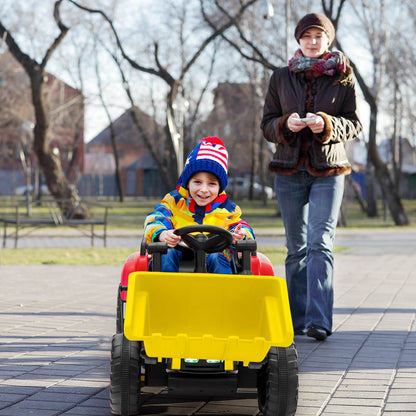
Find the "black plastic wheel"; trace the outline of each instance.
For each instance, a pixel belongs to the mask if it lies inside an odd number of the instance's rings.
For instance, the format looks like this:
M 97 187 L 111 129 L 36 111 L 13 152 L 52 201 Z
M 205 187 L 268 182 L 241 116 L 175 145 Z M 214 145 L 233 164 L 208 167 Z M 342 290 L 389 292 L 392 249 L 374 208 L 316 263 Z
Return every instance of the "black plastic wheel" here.
M 141 377 L 141 369 L 140 354 L 141 342 L 135 341 L 130 341 L 121 333 L 114 335 L 112 339 L 111 360 L 110 383 L 110 402 L 111 412 L 113 415 L 128 416 L 138 415 L 140 411 Z
M 271 347 L 268 354 L 266 362 L 258 372 L 258 379 L 257 383 L 259 410 L 266 416 L 293 416 L 297 410 L 298 388 L 298 375 L 297 352 L 293 343 L 291 346 L 284 348 Z

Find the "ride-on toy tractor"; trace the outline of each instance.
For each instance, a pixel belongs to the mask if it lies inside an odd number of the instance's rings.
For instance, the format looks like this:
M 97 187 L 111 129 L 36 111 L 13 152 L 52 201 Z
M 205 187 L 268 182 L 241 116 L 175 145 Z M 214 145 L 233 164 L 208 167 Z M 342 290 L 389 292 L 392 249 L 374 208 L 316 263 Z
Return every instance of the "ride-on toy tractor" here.
M 259 409 L 266 416 L 285 416 L 294 415 L 297 407 L 298 385 L 297 351 L 293 343 L 293 331 L 285 279 L 275 276 L 270 261 L 260 253 L 256 253 L 256 240 L 237 241 L 233 275 L 211 274 L 206 272 L 206 253 L 220 252 L 232 244 L 233 238 L 230 232 L 220 227 L 202 225 L 185 227 L 175 230 L 184 243 L 176 247 L 184 253 L 178 273 L 161 273 L 161 255 L 167 251 L 166 243 L 142 243 L 140 251 L 129 256 L 124 264 L 117 299 L 117 332 L 112 338 L 110 400 L 112 414 L 125 416 L 140 414 L 142 386 L 166 386 L 168 393 L 212 396 L 237 394 L 239 388 L 257 388 Z

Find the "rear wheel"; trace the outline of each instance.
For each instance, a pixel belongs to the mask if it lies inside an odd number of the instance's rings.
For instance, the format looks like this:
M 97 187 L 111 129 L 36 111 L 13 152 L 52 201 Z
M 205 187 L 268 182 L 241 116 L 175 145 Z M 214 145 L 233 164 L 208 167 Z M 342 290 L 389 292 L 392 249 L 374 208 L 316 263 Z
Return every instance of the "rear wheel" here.
M 123 302 L 121 296 L 122 288 L 120 283 L 118 290 L 117 297 L 116 322 L 116 333 L 122 333 L 124 329 L 123 308 Z
M 141 383 L 141 369 L 140 354 L 141 342 L 135 341 L 129 341 L 122 333 L 114 335 L 112 340 L 111 359 L 110 386 L 110 401 L 111 413 L 114 415 L 129 416 L 139 414 L 140 405 Z
M 266 362 L 258 373 L 258 380 L 257 384 L 259 408 L 264 416 L 292 416 L 296 413 L 298 393 L 298 376 L 297 353 L 295 346 L 293 344 L 287 348 L 279 347 L 271 347 L 268 354 Z

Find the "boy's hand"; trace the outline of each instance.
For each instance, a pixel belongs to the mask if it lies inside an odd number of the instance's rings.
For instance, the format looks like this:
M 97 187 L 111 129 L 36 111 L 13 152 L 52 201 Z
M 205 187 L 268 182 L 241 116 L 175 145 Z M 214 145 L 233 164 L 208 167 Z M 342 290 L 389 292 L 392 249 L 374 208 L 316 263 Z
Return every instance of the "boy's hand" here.
M 240 224 L 238 224 L 234 230 L 232 232 L 234 239 L 233 243 L 235 243 L 237 241 L 242 240 L 245 238 L 246 234 L 244 230 L 242 230 L 242 225 Z
M 181 240 L 181 236 L 179 236 L 175 234 L 174 233 L 175 230 L 166 230 L 159 234 L 159 241 L 164 242 L 166 242 L 168 246 L 172 248 L 176 246 Z

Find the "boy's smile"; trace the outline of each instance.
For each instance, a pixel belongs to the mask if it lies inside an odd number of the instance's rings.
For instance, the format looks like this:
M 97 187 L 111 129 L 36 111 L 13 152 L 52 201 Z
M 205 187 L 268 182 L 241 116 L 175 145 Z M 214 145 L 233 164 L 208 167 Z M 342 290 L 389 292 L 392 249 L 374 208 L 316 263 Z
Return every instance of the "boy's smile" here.
M 220 189 L 219 182 L 215 175 L 207 172 L 201 171 L 193 175 L 189 181 L 188 186 L 189 192 L 191 196 L 195 201 L 197 205 L 202 206 L 206 206 L 215 200 L 219 193 Z

